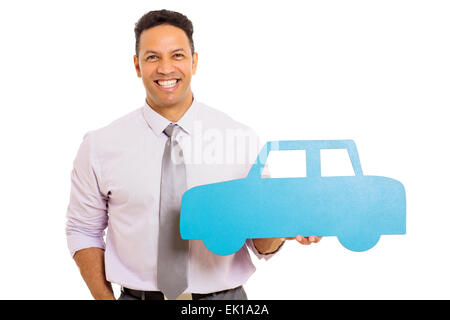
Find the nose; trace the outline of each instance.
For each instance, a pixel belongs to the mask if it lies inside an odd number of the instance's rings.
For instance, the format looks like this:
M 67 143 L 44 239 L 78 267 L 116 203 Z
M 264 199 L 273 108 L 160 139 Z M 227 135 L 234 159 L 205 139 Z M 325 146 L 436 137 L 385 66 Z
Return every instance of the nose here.
M 174 67 L 169 59 L 161 59 L 159 62 L 157 70 L 158 73 L 163 74 L 169 74 L 174 71 Z

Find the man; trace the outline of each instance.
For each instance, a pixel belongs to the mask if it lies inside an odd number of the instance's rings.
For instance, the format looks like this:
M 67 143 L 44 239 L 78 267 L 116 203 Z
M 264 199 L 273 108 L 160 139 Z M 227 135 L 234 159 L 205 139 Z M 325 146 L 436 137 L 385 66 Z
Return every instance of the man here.
M 142 78 L 146 93 L 146 105 L 104 127 L 86 134 L 74 162 L 70 203 L 68 207 L 66 233 L 69 248 L 94 299 L 115 299 L 110 282 L 119 284 L 122 289 L 121 299 L 162 299 L 166 296 L 172 300 L 182 293 L 191 294 L 193 299 L 247 299 L 242 286 L 255 270 L 248 253 L 247 246 L 260 258 L 268 258 L 281 247 L 286 239 L 249 239 L 244 247 L 233 255 L 220 256 L 208 251 L 201 240 L 181 240 L 179 233 L 179 213 L 182 193 L 189 188 L 198 185 L 245 177 L 257 154 L 249 148 L 244 149 L 246 161 L 236 161 L 237 153 L 230 162 L 225 160 L 223 152 L 236 152 L 235 145 L 225 148 L 222 138 L 231 132 L 236 139 L 236 132 L 248 143 L 258 140 L 253 131 L 218 111 L 195 100 L 190 85 L 192 76 L 196 71 L 199 56 L 194 49 L 192 24 L 184 15 L 172 11 L 162 10 L 147 13 L 136 24 L 136 53 L 134 63 L 138 77 Z M 320 241 L 319 237 L 304 238 L 299 235 L 296 240 L 305 245 Z M 205 136 L 216 137 L 216 142 L 205 141 Z M 108 227 L 105 244 L 103 240 L 104 230 Z

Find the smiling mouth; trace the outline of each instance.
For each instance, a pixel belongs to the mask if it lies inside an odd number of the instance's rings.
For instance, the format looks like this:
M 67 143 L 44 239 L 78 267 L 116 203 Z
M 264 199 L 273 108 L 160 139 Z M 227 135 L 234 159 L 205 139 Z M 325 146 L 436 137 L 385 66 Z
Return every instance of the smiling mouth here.
M 164 89 L 169 89 L 173 88 L 179 83 L 180 79 L 174 79 L 170 80 L 158 80 L 154 81 L 157 85 L 158 86 Z

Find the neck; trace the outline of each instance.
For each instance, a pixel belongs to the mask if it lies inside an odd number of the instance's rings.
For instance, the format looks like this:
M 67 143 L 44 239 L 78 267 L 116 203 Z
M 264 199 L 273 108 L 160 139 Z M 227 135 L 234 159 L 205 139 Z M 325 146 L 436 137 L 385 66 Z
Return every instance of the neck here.
M 167 106 L 160 106 L 154 103 L 147 97 L 146 101 L 149 106 L 156 112 L 168 120 L 172 122 L 178 122 L 189 108 L 192 104 L 193 100 L 192 92 L 187 99 L 181 103 L 175 105 Z

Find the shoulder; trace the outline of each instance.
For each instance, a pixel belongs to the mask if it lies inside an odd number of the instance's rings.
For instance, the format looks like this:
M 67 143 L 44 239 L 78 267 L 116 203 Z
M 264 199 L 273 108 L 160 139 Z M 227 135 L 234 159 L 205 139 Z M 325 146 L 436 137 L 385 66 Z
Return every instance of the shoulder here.
M 96 150 L 107 149 L 110 147 L 128 143 L 131 138 L 143 128 L 145 128 L 145 124 L 142 115 L 142 107 L 134 110 L 111 122 L 107 125 L 99 128 L 88 131 L 84 136 L 84 138 L 91 147 Z
M 92 131 L 99 137 L 104 136 L 108 136 L 112 135 L 123 134 L 123 131 L 131 129 L 143 124 L 142 111 L 142 107 L 134 110 L 111 122 L 107 125 L 99 128 Z
M 202 122 L 206 128 L 211 128 L 222 130 L 239 130 L 253 136 L 258 137 L 257 133 L 253 129 L 247 125 L 240 122 L 236 120 L 224 112 L 205 104 L 201 102 L 197 102 L 197 116 Z
M 234 119 L 225 113 L 202 103 L 198 103 L 198 108 L 197 119 L 201 119 L 202 129 L 203 129 L 202 136 L 204 140 L 208 141 L 208 147 L 213 146 L 219 150 L 223 150 L 223 154 L 227 154 L 227 160 L 228 157 L 244 164 L 244 173 L 248 172 L 248 164 L 253 164 L 256 157 L 259 153 L 261 146 L 261 141 L 259 136 L 253 128 Z

